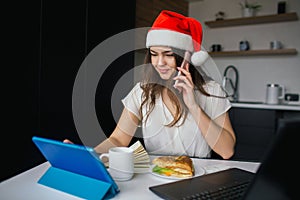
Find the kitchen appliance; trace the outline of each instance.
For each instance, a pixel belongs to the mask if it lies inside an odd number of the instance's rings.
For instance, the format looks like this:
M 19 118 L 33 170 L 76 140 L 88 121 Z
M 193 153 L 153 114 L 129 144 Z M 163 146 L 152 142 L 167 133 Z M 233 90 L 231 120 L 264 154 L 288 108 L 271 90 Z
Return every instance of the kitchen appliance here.
M 284 98 L 285 94 L 285 90 L 284 86 L 283 86 L 279 84 L 267 84 L 266 99 L 266 103 L 269 104 L 277 104 L 281 103 Z
M 293 105 L 299 105 L 300 107 L 299 94 L 293 93 L 292 93 L 285 93 L 284 103 L 286 104 Z

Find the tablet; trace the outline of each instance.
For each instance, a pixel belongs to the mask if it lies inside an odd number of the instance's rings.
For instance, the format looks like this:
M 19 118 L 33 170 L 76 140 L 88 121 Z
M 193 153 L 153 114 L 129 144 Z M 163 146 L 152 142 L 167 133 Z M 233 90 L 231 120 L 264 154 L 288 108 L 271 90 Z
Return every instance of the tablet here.
M 118 193 L 119 189 L 117 185 L 109 173 L 104 164 L 99 158 L 99 155 L 95 152 L 93 148 L 81 145 L 65 143 L 61 141 L 39 137 L 37 136 L 33 136 L 32 140 L 46 159 L 48 160 L 52 167 L 58 168 L 63 170 L 95 179 L 108 183 L 112 185 L 113 193 Z

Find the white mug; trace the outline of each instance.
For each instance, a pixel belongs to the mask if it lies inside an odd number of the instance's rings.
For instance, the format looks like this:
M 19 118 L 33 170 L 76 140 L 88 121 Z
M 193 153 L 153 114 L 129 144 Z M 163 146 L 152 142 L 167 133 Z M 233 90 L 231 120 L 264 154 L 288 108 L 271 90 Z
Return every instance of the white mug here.
M 284 86 L 277 84 L 267 84 L 266 102 L 268 104 L 277 104 L 281 103 L 278 101 L 283 99 L 285 94 L 285 90 Z
M 100 159 L 102 160 L 102 158 L 107 157 L 109 161 L 109 172 L 115 181 L 125 181 L 129 180 L 133 177 L 134 173 L 134 162 L 133 149 L 132 149 L 128 147 L 114 147 L 110 148 L 108 153 L 104 153 L 100 155 Z

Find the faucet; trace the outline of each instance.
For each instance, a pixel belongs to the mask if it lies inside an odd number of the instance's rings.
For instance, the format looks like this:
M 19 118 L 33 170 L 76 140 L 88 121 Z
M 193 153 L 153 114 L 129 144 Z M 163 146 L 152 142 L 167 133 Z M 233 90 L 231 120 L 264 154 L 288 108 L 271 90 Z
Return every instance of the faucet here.
M 228 82 L 229 82 L 231 89 L 232 87 L 233 92 L 234 93 L 228 96 L 231 97 L 232 97 L 232 101 L 235 102 L 239 101 L 238 100 L 238 86 L 239 76 L 237 68 L 232 65 L 230 65 L 226 67 L 224 72 L 222 85 L 225 90 L 226 90 L 227 81 Z M 227 77 L 227 74 L 229 69 L 232 69 L 234 71 L 235 75 L 235 82 L 233 85 L 233 82 L 231 78 Z

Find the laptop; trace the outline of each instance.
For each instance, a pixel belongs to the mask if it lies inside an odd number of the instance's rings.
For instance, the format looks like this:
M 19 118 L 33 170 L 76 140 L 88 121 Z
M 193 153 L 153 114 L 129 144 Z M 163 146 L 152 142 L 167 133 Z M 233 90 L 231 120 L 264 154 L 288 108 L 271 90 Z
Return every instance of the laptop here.
M 299 143 L 297 139 L 300 132 L 300 118 L 296 118 L 294 119 L 280 119 L 278 122 L 277 131 L 274 139 L 265 154 L 262 162 L 256 173 L 254 173 L 238 168 L 232 168 L 209 174 L 197 177 L 160 185 L 150 186 L 149 189 L 161 198 L 170 200 L 185 199 L 231 199 L 254 200 L 286 200 L 299 199 L 299 196 L 296 177 L 299 177 L 299 168 L 297 167 L 296 160 L 300 155 L 296 154 Z

